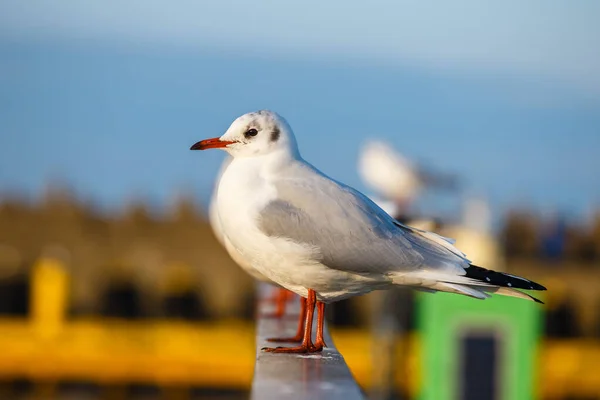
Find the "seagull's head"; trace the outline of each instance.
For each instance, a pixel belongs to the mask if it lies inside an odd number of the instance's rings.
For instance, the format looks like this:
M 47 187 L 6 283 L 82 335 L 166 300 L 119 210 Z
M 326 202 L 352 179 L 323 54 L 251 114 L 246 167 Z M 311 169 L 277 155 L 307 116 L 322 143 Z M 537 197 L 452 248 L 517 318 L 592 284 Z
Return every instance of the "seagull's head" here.
M 208 149 L 219 148 L 224 150 L 234 157 L 251 157 L 260 156 L 282 151 L 295 154 L 297 151 L 297 146 L 294 135 L 290 127 L 283 117 L 274 112 L 265 110 L 245 114 L 237 118 L 230 126 L 224 134 L 220 137 L 203 140 L 196 143 L 191 147 L 191 150 L 204 150 Z

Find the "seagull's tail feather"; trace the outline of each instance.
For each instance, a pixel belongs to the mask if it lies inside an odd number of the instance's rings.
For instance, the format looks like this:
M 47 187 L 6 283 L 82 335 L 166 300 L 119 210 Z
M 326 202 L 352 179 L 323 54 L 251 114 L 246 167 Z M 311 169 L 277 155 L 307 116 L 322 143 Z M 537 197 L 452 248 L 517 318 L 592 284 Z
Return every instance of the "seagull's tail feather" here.
M 439 291 L 460 294 L 468 296 L 474 298 L 483 300 L 492 296 L 480 289 L 472 286 L 453 283 L 442 282 L 438 282 L 429 288 Z
M 514 289 L 501 287 L 495 288 L 482 288 L 480 289 L 488 293 L 492 293 L 503 296 L 519 298 L 536 302 L 544 305 L 543 301 L 542 301 L 526 293 Z
M 438 291 L 459 294 L 465 295 L 474 298 L 483 300 L 489 298 L 493 294 L 510 297 L 519 298 L 532 301 L 539 303 L 544 304 L 542 301 L 528 294 L 511 288 L 495 287 L 488 287 L 465 285 L 451 283 L 439 282 L 427 288 L 417 288 L 415 289 L 434 293 Z
M 393 282 L 397 284 L 413 286 L 418 287 L 427 291 L 439 291 L 460 294 L 479 299 L 484 299 L 489 298 L 493 294 L 524 299 L 544 304 L 541 300 L 515 289 L 538 290 L 547 290 L 544 286 L 521 277 L 485 269 L 474 265 L 465 268 L 465 275 L 456 275 L 445 273 L 441 271 L 432 271 L 422 270 L 415 272 L 394 277 Z

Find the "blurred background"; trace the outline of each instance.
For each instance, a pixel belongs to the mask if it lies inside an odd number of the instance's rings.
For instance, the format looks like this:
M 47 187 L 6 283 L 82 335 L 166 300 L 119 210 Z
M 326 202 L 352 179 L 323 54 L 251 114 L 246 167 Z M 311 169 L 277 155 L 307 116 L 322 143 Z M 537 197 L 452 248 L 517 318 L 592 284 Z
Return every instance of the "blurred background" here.
M 303 157 L 331 176 L 364 191 L 396 218 L 456 239 L 457 246 L 478 264 L 527 277 L 547 286 L 544 306 L 514 305 L 527 310 L 491 341 L 480 337 L 456 340 L 453 369 L 463 399 L 507 399 L 502 388 L 509 384 L 498 371 L 532 361 L 525 379 L 532 387 L 522 398 L 600 399 L 600 178 L 600 24 L 599 2 L 506 1 L 494 4 L 463 0 L 442 4 L 409 1 L 331 2 L 217 1 L 33 1 L 1 0 L 0 9 L 0 399 L 62 399 L 247 398 L 254 362 L 254 284 L 229 258 L 213 236 L 207 221 L 208 204 L 224 153 L 188 151 L 197 140 L 221 135 L 238 115 L 267 107 L 283 115 L 295 130 Z M 440 367 L 422 352 L 432 333 L 425 322 L 441 297 L 397 290 L 339 302 L 327 312 L 333 337 L 358 382 L 373 399 L 437 398 L 425 390 L 428 373 Z M 519 352 L 501 350 L 512 328 L 526 329 L 532 341 Z M 450 313 L 473 307 L 474 323 L 498 311 L 468 298 L 475 306 L 458 304 Z

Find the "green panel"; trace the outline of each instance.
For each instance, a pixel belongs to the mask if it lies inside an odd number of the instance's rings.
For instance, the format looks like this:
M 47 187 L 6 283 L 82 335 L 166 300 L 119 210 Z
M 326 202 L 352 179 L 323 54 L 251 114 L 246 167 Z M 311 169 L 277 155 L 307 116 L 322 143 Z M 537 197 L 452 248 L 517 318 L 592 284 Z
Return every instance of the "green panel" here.
M 419 400 L 459 400 L 460 362 L 460 341 L 465 331 L 493 331 L 502 338 L 499 359 L 500 381 L 498 385 L 502 400 L 532 399 L 534 395 L 534 371 L 537 355 L 542 305 L 522 299 L 498 296 L 483 301 L 460 295 L 444 293 L 417 293 L 417 314 L 421 340 L 421 380 Z

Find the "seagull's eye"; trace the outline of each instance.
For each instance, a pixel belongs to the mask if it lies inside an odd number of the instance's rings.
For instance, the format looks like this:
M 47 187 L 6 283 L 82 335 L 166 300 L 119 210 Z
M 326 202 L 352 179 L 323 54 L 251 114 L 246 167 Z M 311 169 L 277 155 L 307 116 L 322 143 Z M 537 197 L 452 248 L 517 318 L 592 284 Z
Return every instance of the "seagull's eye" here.
M 244 133 L 244 135 L 247 139 L 248 138 L 256 136 L 258 133 L 257 129 L 252 128 L 248 130 Z

